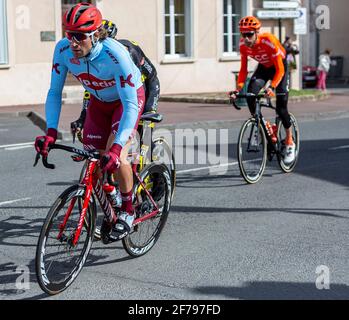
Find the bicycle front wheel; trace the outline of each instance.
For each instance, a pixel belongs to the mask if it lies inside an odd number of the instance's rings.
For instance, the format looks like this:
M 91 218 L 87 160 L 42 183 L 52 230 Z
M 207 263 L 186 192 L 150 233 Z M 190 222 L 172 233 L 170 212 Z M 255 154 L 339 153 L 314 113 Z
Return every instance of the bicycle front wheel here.
M 38 282 L 43 291 L 51 295 L 60 293 L 69 287 L 79 274 L 85 262 L 91 248 L 95 226 L 96 214 L 96 205 L 92 196 L 86 214 L 82 230 L 78 241 L 74 246 L 73 241 L 79 223 L 81 211 L 78 204 L 85 198 L 85 188 L 78 185 L 74 185 L 66 190 L 60 195 L 51 208 L 42 227 L 37 246 L 36 255 L 36 273 Z
M 128 254 L 134 257 L 139 257 L 150 251 L 157 241 L 166 223 L 170 208 L 171 202 L 171 179 L 169 169 L 163 164 L 157 164 L 153 163 L 144 168 L 140 174 L 141 180 L 157 205 L 159 209 L 159 213 L 153 217 L 142 222 L 135 226 L 133 231 L 126 237 L 122 239 L 123 245 Z M 154 211 L 154 207 L 138 179 L 134 185 L 133 197 L 134 205 L 136 212 L 136 218 L 139 218 Z
M 265 169 L 267 157 L 267 143 L 265 134 L 259 122 L 259 125 L 254 118 L 249 118 L 243 125 L 240 131 L 238 141 L 237 150 L 238 158 L 238 162 L 241 174 L 247 183 L 253 184 L 259 181 L 262 176 Z

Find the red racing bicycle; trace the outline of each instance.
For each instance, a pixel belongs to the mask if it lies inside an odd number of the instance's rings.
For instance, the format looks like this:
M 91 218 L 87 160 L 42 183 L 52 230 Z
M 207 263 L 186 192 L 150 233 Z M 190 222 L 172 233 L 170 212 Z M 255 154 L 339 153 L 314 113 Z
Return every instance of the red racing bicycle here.
M 107 180 L 111 183 L 111 176 L 100 177 L 98 170 L 100 163 L 100 154 L 96 151 L 87 151 L 64 145 L 55 144 L 50 147 L 50 151 L 54 149 L 64 150 L 74 154 L 71 158 L 75 161 L 87 161 L 87 168 L 83 178 L 79 183 L 68 188 L 59 196 L 50 209 L 41 230 L 36 251 L 36 273 L 39 284 L 43 291 L 51 295 L 60 293 L 69 287 L 81 271 L 87 259 L 93 242 L 96 224 L 97 210 L 97 199 L 106 218 L 111 222 L 116 218 L 118 214 L 109 201 L 103 189 L 103 185 Z M 169 213 L 171 202 L 171 175 L 166 165 L 154 162 L 144 168 L 141 172 L 137 172 L 137 164 L 132 164 L 134 177 L 133 200 L 136 217 L 131 232 L 125 236 L 121 235 L 117 240 L 121 240 L 124 248 L 132 257 L 139 257 L 148 252 L 156 243 L 166 222 Z M 47 158 L 42 157 L 43 166 L 52 169 L 56 167 L 52 164 L 48 163 Z M 38 163 L 41 154 L 37 154 L 34 166 Z

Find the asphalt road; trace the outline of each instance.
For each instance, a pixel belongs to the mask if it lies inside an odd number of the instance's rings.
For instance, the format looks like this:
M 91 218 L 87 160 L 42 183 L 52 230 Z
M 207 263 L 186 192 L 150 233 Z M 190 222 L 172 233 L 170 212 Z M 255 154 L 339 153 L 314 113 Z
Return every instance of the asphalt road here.
M 178 165 L 178 181 L 175 197 L 168 221 L 158 243 L 149 253 L 139 259 L 130 259 L 120 244 L 105 245 L 95 242 L 85 267 L 70 288 L 58 296 L 48 297 L 43 293 L 36 282 L 34 263 L 36 244 L 41 225 L 51 205 L 62 191 L 77 180 L 81 165 L 72 162 L 67 154 L 58 151 L 51 155 L 51 161 L 56 163 L 57 169 L 52 171 L 44 169 L 42 165 L 32 168 L 35 154 L 32 146 L 3 146 L 31 142 L 41 131 L 25 118 L 2 116 L 0 122 L 0 299 L 226 299 L 349 299 L 349 194 L 349 133 L 348 118 L 300 122 L 301 136 L 301 155 L 295 173 L 283 175 L 275 162 L 268 163 L 264 178 L 256 185 L 246 185 L 240 176 L 235 154 L 238 126 L 228 131 L 228 145 L 229 157 L 222 163 L 233 163 L 227 167 L 220 167 L 221 171 L 205 169 L 209 164 Z M 326 279 L 323 291 L 317 288 L 322 279 Z M 22 280 L 27 277 L 31 280 L 28 286 Z

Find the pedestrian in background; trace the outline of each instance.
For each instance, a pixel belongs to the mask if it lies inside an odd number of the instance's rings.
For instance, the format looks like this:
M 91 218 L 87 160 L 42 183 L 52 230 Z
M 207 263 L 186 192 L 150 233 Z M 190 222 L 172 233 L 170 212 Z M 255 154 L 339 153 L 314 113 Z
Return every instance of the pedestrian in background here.
M 288 36 L 286 36 L 285 40 L 282 44 L 286 51 L 286 59 L 288 67 L 289 77 L 289 87 L 292 88 L 291 78 L 291 73 L 297 69 L 297 66 L 296 55 L 299 54 L 299 50 L 297 45 L 293 43 L 292 39 Z
M 288 36 L 286 36 L 285 40 L 283 43 L 283 47 L 285 48 L 286 52 L 286 58 L 290 72 L 296 69 L 297 69 L 296 57 L 295 56 L 300 53 L 297 45 L 293 43 L 292 39 Z
M 328 73 L 330 69 L 331 61 L 330 57 L 331 51 L 330 49 L 326 49 L 324 53 L 320 55 L 319 59 L 318 72 L 318 80 L 317 87 L 319 90 L 326 91 L 326 80 Z

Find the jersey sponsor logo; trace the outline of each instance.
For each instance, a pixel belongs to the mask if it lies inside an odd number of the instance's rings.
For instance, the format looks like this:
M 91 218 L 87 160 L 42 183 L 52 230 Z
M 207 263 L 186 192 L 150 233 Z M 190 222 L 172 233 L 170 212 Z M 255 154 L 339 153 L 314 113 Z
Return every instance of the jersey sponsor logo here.
M 260 62 L 261 61 L 269 61 L 269 56 L 270 55 L 266 54 L 259 55 L 258 54 L 253 56 L 256 60 Z
M 131 82 L 132 76 L 132 74 L 129 74 L 126 80 L 125 80 L 123 76 L 120 76 L 120 81 L 122 89 L 123 88 L 125 88 L 126 84 L 130 86 L 131 87 L 135 87 L 134 83 Z
M 78 58 L 71 58 L 70 61 L 72 64 L 80 65 L 80 62 Z
M 58 63 L 53 63 L 52 69 L 52 73 L 54 69 L 56 73 L 59 74 L 60 74 L 60 70 L 59 72 L 58 67 L 61 65 Z
M 118 64 L 118 61 L 114 55 L 108 50 L 106 50 L 106 52 L 108 55 L 112 60 L 115 64 Z
M 92 139 L 101 139 L 103 138 L 99 135 L 88 134 L 87 137 L 87 138 Z
M 100 90 L 112 87 L 116 85 L 116 83 L 115 79 L 103 80 L 105 79 L 99 79 L 92 75 L 93 74 L 81 73 L 83 74 L 75 75 L 75 76 L 83 85 L 94 90 Z
M 147 71 L 151 74 L 153 70 L 152 66 L 149 64 L 147 60 L 145 60 L 143 66 Z
M 68 49 L 69 49 L 70 46 L 68 45 L 69 46 L 62 47 L 60 50 L 60 54 L 61 54 Z

